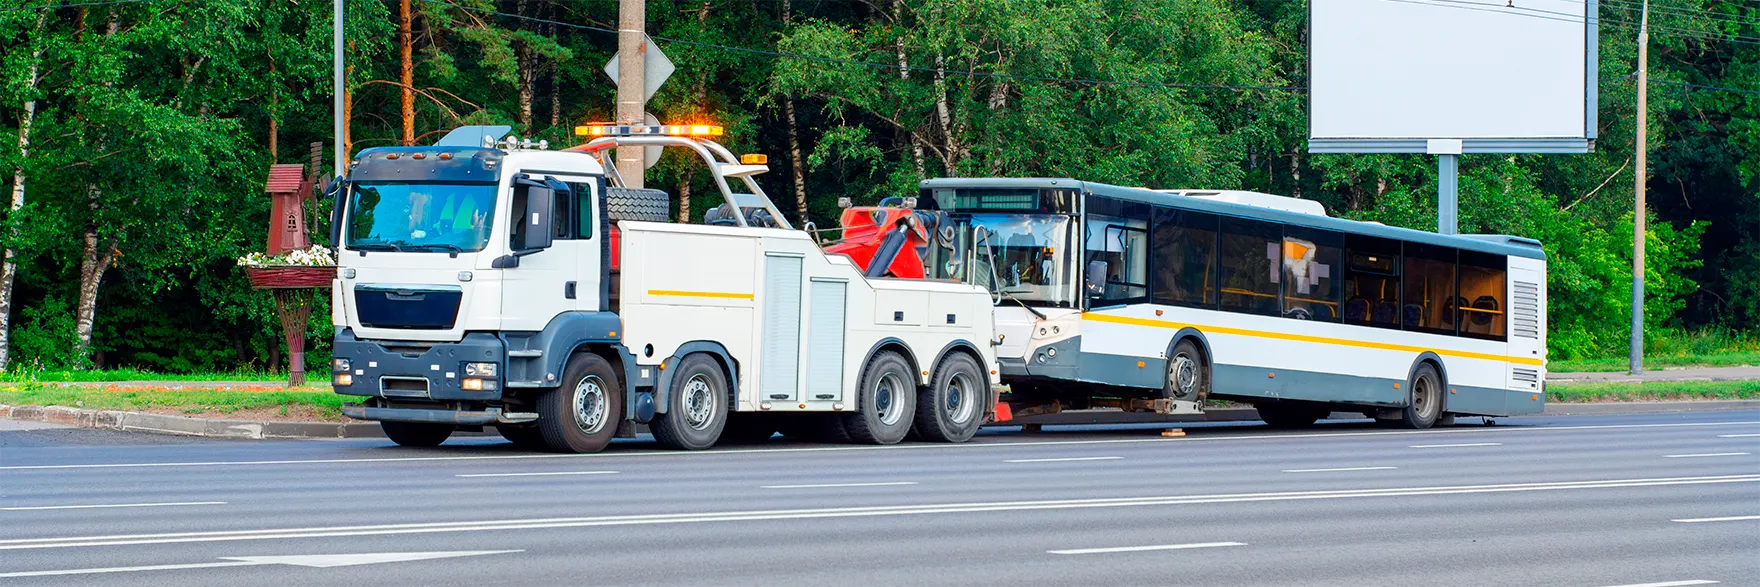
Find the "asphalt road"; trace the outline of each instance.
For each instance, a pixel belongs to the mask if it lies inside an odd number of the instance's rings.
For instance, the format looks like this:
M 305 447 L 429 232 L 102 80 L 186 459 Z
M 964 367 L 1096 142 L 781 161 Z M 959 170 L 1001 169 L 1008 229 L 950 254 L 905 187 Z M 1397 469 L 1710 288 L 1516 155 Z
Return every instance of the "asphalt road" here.
M 1163 438 L 1158 427 L 1049 429 L 1037 434 L 989 430 L 971 444 L 858 447 L 783 443 L 696 453 L 659 452 L 646 442 L 622 442 L 600 455 L 561 456 L 519 452 L 493 438 L 460 439 L 432 451 L 396 448 L 381 440 L 219 441 L 62 429 L 0 432 L 0 584 L 13 585 L 946 585 L 1543 585 L 1597 587 L 1624 585 L 1760 585 L 1760 411 L 1631 416 L 1532 417 L 1422 432 L 1386 430 L 1361 422 L 1330 422 L 1300 433 L 1270 431 L 1257 424 L 1188 424 L 1184 438 Z

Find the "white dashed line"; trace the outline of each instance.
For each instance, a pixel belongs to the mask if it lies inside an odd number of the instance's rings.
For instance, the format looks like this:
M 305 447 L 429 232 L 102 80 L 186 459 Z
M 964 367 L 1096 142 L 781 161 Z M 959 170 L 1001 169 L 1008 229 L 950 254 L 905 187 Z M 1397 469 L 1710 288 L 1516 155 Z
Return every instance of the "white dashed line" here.
M 1050 554 L 1067 555 L 1096 554 L 1153 551 L 1193 549 L 1238 546 L 1245 546 L 1245 543 L 1233 542 L 1213 542 L 1209 543 L 1201 543 L 1141 546 L 1052 550 L 1046 552 Z
M 1751 454 L 1746 452 L 1727 452 L 1725 453 L 1706 453 L 1690 454 L 1664 455 L 1664 458 L 1687 458 L 1710 457 L 1735 456 L 1743 456 Z
M 1751 521 L 1760 520 L 1760 515 L 1750 515 L 1748 516 L 1739 516 L 1719 517 L 1703 518 L 1675 519 L 1670 521 L 1681 523 L 1701 523 L 1716 522 L 1739 521 Z
M 1034 463 L 1057 462 L 1093 461 L 1110 460 L 1119 460 L 1125 458 L 1120 456 L 1101 456 L 1099 457 L 1079 457 L 1057 458 L 1017 459 L 1005 460 L 1004 463 Z
M 1457 443 L 1455 444 L 1437 444 L 1415 445 L 1411 445 L 1410 448 L 1444 448 L 1467 447 L 1501 446 L 1503 443 Z
M 1684 587 L 1689 586 L 1719 584 L 1719 581 L 1707 580 L 1684 580 L 1680 581 L 1656 582 L 1650 583 L 1619 585 L 1610 587 Z
M 595 475 L 613 474 L 617 474 L 619 471 L 576 471 L 574 472 L 540 472 L 518 473 L 462 474 L 454 475 L 457 477 L 472 478 L 495 477 L 549 476 Z
M 31 511 L 54 510 L 89 509 L 128 508 L 153 507 L 197 506 L 208 505 L 224 505 L 228 502 L 214 501 L 204 502 L 180 502 L 158 503 L 108 504 L 69 505 L 37 506 L 0 507 L 0 511 Z
M 917 482 L 903 481 L 898 482 L 876 482 L 854 483 L 820 484 L 782 485 L 761 486 L 761 488 L 768 489 L 794 489 L 817 488 L 865 487 L 890 486 L 896 486 L 917 485 Z
M 1324 468 L 1310 469 L 1290 469 L 1281 471 L 1287 473 L 1304 473 L 1327 472 L 1367 471 L 1376 470 L 1392 470 L 1398 468 L 1393 466 L 1369 466 L 1367 467 Z
M 1760 433 L 1755 433 L 1751 434 L 1730 434 L 1718 435 L 1719 438 L 1741 438 L 1756 437 L 1760 437 Z

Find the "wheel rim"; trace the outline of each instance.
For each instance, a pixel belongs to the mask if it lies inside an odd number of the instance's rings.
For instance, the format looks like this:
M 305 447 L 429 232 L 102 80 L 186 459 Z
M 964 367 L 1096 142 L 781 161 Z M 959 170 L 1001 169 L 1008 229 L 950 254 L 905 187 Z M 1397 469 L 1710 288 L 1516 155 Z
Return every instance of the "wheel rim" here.
M 1433 416 L 1437 407 L 1435 399 L 1436 389 L 1433 381 L 1427 376 L 1420 376 L 1413 384 L 1413 405 L 1414 411 L 1420 418 L 1427 419 Z
M 975 387 L 965 373 L 956 373 L 950 380 L 944 394 L 945 409 L 954 423 L 964 423 L 971 419 L 975 411 L 976 402 L 972 396 L 972 391 Z
M 1176 355 L 1168 373 L 1169 381 L 1173 383 L 1175 397 L 1182 399 L 1192 398 L 1196 396 L 1199 384 L 1198 379 L 1198 366 L 1196 361 L 1184 352 Z
M 708 428 L 713 416 L 715 407 L 714 393 L 705 376 L 701 374 L 692 376 L 686 383 L 683 396 L 687 425 L 694 429 L 701 430 Z
M 574 395 L 574 416 L 576 428 L 589 435 L 596 434 L 604 428 L 607 421 L 607 413 L 608 397 L 600 380 L 595 376 L 587 376 L 578 383 Z
M 881 423 L 889 426 L 896 424 L 902 419 L 904 403 L 899 396 L 899 392 L 903 387 L 899 377 L 895 374 L 888 373 L 880 378 L 876 385 L 874 395 L 874 406 L 878 417 Z

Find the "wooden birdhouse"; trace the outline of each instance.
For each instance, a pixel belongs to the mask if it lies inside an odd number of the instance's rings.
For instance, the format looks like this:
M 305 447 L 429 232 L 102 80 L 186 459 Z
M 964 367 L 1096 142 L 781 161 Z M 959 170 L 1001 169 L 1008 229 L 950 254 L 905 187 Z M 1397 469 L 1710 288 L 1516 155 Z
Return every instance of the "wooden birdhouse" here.
M 266 192 L 272 197 L 272 203 L 267 241 L 267 254 L 276 255 L 292 250 L 309 248 L 310 244 L 306 229 L 305 201 L 310 197 L 311 181 L 307 178 L 304 164 L 278 164 L 271 167 L 266 184 Z

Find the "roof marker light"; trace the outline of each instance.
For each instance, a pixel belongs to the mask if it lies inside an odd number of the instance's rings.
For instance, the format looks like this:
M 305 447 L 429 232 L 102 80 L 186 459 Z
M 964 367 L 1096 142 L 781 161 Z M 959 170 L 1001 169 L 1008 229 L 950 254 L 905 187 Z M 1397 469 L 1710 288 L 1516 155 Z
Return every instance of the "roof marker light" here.
M 610 136 L 620 137 L 627 136 L 685 136 L 698 138 L 724 136 L 724 127 L 713 125 L 622 125 L 603 123 L 575 126 L 575 134 L 581 136 L 601 137 Z

